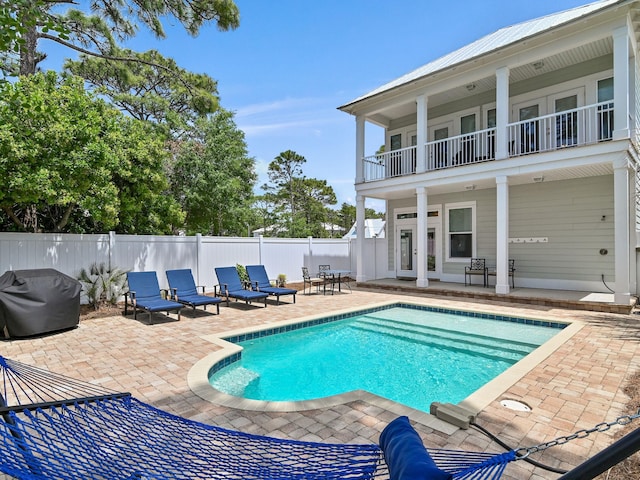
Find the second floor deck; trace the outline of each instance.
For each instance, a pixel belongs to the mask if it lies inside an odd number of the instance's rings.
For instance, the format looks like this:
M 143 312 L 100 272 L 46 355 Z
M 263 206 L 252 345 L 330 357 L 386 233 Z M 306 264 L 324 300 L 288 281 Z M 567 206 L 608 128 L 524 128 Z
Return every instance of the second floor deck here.
M 517 157 L 612 140 L 614 112 L 612 102 L 603 102 L 516 122 L 507 125 L 506 137 L 508 150 L 506 158 Z M 459 167 L 483 162 L 500 160 L 496 155 L 497 128 L 489 128 L 474 132 L 369 156 L 363 157 L 364 183 L 418 173 Z M 425 168 L 421 169 L 417 163 L 419 147 L 424 149 Z

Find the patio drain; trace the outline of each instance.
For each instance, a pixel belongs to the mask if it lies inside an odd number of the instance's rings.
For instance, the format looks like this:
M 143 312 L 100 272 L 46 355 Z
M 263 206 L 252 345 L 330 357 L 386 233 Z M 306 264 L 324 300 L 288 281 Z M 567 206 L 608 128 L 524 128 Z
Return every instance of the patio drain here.
M 505 399 L 500 402 L 502 406 L 511 410 L 523 412 L 531 412 L 531 407 L 524 403 L 520 401 L 509 399 Z

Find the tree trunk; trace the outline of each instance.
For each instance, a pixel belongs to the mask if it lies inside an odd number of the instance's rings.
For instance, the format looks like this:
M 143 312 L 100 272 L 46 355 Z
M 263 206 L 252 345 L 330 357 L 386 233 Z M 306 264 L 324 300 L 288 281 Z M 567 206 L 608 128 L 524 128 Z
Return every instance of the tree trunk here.
M 19 71 L 20 75 L 31 75 L 36 73 L 37 63 L 43 58 L 38 58 L 39 56 L 36 51 L 38 38 L 36 26 L 35 25 L 29 27 L 24 36 L 25 43 L 20 46 L 20 67 Z

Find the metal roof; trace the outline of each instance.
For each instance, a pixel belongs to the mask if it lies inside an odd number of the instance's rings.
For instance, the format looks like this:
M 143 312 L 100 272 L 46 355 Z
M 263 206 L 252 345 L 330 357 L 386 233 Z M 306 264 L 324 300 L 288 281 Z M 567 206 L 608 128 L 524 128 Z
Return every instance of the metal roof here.
M 400 86 L 407 84 L 426 76 L 446 69 L 505 47 L 509 45 L 549 30 L 617 4 L 623 3 L 629 0 L 602 0 L 597 2 L 527 21 L 500 29 L 469 44 L 457 50 L 437 59 L 402 76 L 377 88 L 370 92 L 340 107 L 340 109 Z

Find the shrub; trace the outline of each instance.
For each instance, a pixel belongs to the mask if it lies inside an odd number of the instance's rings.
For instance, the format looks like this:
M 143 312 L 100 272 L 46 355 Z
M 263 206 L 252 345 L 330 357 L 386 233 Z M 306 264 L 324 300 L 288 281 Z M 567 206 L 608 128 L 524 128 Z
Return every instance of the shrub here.
M 104 263 L 98 264 L 93 263 L 88 271 L 83 268 L 80 272 L 78 279 L 82 286 L 83 291 L 87 297 L 90 306 L 97 310 L 102 305 L 115 305 L 120 297 L 127 291 L 126 284 L 126 272 L 117 268 L 110 269 Z
M 236 269 L 240 278 L 241 282 L 249 282 L 249 277 L 247 273 L 246 269 L 244 265 L 236 264 Z

